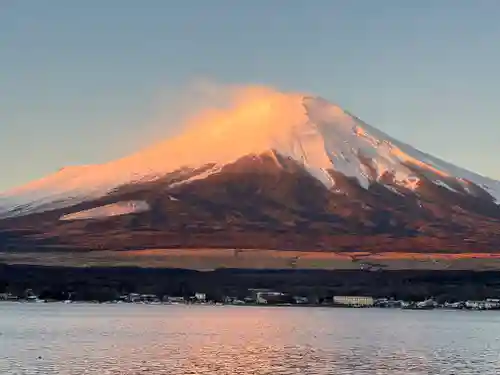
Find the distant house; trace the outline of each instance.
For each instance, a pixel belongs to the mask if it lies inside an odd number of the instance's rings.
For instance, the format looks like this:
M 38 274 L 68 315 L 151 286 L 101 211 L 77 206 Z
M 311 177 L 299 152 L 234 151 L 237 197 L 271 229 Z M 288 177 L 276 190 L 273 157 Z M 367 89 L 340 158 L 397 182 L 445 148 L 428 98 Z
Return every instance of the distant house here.
M 136 293 L 130 293 L 128 297 L 128 302 L 134 303 L 138 303 L 141 302 L 141 298 L 140 294 Z
M 486 299 L 488 300 L 480 301 L 466 301 L 464 306 L 468 309 L 477 310 L 493 310 L 500 309 L 500 301 L 497 299 Z
M 392 308 L 401 307 L 402 301 L 392 299 L 384 298 L 379 298 L 374 301 L 374 306 L 378 307 L 387 308 Z
M 141 301 L 146 303 L 159 302 L 159 298 L 154 294 L 142 294 L 140 297 L 140 299 Z
M 306 297 L 298 296 L 294 296 L 293 299 L 295 304 L 307 304 L 309 303 L 309 299 Z
M 356 307 L 369 307 L 374 305 L 374 301 L 373 297 L 363 296 L 334 296 L 333 299 L 333 303 L 336 305 Z
M 206 293 L 195 293 L 195 297 L 196 301 L 201 302 L 205 302 L 207 298 L 206 295 Z
M 257 292 L 256 295 L 255 301 L 259 304 L 277 304 L 290 303 L 294 300 L 288 294 L 280 292 L 270 291 L 265 291 L 263 292 Z
M 470 300 L 465 302 L 465 307 L 468 309 L 481 310 L 485 309 L 485 301 L 470 301 Z
M 163 298 L 163 302 L 171 303 L 173 304 L 177 304 L 184 303 L 185 301 L 184 297 L 180 296 L 164 296 Z
M 10 293 L 1 293 L 0 296 L 0 300 L 7 301 L 18 301 L 19 299 L 19 297 L 14 295 Z
M 485 307 L 487 309 L 500 309 L 500 300 L 498 299 L 494 299 L 488 298 L 487 300 L 486 298 Z

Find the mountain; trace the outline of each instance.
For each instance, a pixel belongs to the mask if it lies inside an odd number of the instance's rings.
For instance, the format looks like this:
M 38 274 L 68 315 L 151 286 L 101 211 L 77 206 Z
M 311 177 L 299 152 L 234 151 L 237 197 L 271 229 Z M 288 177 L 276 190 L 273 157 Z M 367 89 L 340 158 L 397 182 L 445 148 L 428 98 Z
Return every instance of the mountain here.
M 60 250 L 172 248 L 247 248 L 324 251 L 496 252 L 500 247 L 500 182 L 484 177 L 441 160 L 394 139 L 339 107 L 321 98 L 268 91 L 247 94 L 229 109 L 210 110 L 192 119 L 181 134 L 137 153 L 108 163 L 65 168 L 50 176 L 0 194 L 0 247 L 11 251 L 56 249 Z

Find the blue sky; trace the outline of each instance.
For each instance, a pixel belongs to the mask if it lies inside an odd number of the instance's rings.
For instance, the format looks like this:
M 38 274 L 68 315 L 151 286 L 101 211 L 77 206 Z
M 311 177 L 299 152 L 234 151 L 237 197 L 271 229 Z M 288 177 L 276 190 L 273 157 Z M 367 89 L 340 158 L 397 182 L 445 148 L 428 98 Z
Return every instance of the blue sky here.
M 500 2 L 496 0 L 428 0 L 412 1 L 390 0 L 272 0 L 236 1 L 92 0 L 69 2 L 64 0 L 22 1 L 0 1 L 0 167 L 3 171 L 0 186 L 1 190 L 38 178 L 63 166 L 107 161 L 138 149 L 175 129 L 175 101 L 190 82 L 207 79 L 222 84 L 265 84 L 281 89 L 312 92 L 338 103 L 365 121 L 414 146 L 459 165 L 500 179 L 500 107 L 497 103 L 500 93 L 498 70 L 500 63 Z M 159 124 L 159 117 L 169 119 Z

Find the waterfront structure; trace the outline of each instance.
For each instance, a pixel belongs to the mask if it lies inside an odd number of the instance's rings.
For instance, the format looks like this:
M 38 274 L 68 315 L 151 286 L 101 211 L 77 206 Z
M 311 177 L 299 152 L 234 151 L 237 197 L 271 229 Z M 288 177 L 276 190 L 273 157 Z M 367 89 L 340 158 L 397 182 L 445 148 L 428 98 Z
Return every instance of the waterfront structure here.
M 195 293 L 195 300 L 199 302 L 206 302 L 207 298 L 206 293 L 201 293 L 197 292 L 199 293 Z
M 17 296 L 10 293 L 1 293 L 0 296 L 0 300 L 5 301 L 18 301 L 20 298 Z
M 309 299 L 306 297 L 298 296 L 294 296 L 293 299 L 294 303 L 297 304 L 307 304 L 309 303 Z
M 334 295 L 333 300 L 334 305 L 338 305 L 356 307 L 370 307 L 374 305 L 374 301 L 373 297 L 365 296 L 335 296 Z
M 128 297 L 128 302 L 133 303 L 137 303 L 141 302 L 140 294 L 136 293 L 130 293 Z
M 276 304 L 291 303 L 293 300 L 289 294 L 281 292 L 268 289 L 251 289 L 250 291 L 252 295 L 251 299 L 258 304 Z
M 186 302 L 183 296 L 164 296 L 163 298 L 163 302 L 173 304 L 179 304 L 184 303 Z

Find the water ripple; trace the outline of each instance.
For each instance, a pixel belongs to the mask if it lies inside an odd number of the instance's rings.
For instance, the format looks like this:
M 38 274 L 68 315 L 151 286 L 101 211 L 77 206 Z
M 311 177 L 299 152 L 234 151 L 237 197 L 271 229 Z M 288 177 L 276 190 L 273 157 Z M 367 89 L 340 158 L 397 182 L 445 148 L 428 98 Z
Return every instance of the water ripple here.
M 118 305 L 57 305 L 0 304 L 0 373 L 12 375 L 67 375 L 98 374 L 121 375 L 164 374 L 174 375 L 237 374 L 273 375 L 308 374 L 314 375 L 341 374 L 371 375 L 396 374 L 426 375 L 431 374 L 500 374 L 500 314 L 467 312 L 451 314 L 441 311 L 417 312 L 393 310 L 362 310 L 289 308 L 152 306 Z

